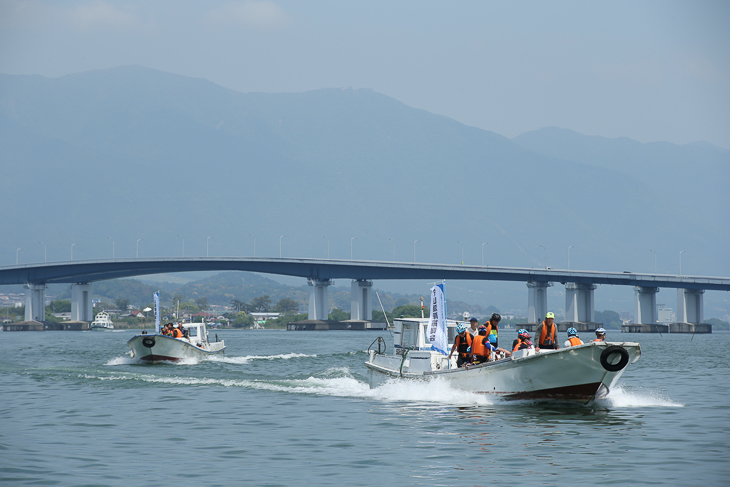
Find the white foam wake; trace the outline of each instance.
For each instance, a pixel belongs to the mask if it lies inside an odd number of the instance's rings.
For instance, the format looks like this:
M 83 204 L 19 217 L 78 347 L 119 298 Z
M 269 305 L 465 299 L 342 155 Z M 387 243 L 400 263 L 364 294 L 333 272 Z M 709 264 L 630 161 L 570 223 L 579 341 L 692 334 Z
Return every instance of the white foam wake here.
M 294 358 L 309 357 L 317 357 L 317 354 L 311 355 L 296 353 L 290 353 L 286 354 L 282 354 L 263 356 L 259 356 L 255 355 L 239 357 L 223 356 L 210 356 L 205 359 L 209 361 L 226 363 L 244 365 L 256 360 L 286 360 Z
M 457 406 L 473 406 L 493 404 L 494 399 L 485 395 L 472 393 L 452 388 L 448 382 L 439 379 L 429 380 L 392 380 L 374 389 L 370 388 L 368 384 L 353 377 L 347 367 L 335 367 L 324 372 L 325 377 L 309 377 L 305 379 L 253 380 L 157 376 L 148 374 L 124 374 L 109 376 L 95 376 L 88 374 L 83 375 L 84 378 L 101 380 L 138 381 L 162 384 L 194 386 L 198 385 L 247 388 L 251 389 L 304 394 L 371 399 L 386 402 L 406 402 L 414 404 L 439 404 Z
M 636 390 L 626 391 L 620 386 L 615 386 L 606 397 L 600 400 L 596 401 L 596 405 L 611 408 L 659 407 L 684 407 L 684 404 L 675 402 L 668 398 L 663 396 L 655 391 L 645 390 Z

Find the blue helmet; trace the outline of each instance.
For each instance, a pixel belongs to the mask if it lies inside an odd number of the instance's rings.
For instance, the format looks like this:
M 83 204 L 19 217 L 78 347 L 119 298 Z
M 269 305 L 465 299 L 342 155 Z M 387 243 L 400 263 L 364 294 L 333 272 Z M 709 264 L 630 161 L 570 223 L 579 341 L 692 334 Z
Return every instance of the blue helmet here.
M 573 327 L 571 327 L 567 329 L 567 335 L 570 336 L 577 336 L 577 330 Z
M 464 325 L 460 323 L 458 323 L 456 327 L 457 333 L 461 333 L 465 331 L 466 329 Z
M 517 331 L 518 335 L 521 334 L 526 334 L 529 332 L 525 329 L 520 329 Z
M 606 330 L 603 328 L 601 327 L 597 329 L 596 328 L 595 333 L 598 335 L 604 335 L 606 334 Z

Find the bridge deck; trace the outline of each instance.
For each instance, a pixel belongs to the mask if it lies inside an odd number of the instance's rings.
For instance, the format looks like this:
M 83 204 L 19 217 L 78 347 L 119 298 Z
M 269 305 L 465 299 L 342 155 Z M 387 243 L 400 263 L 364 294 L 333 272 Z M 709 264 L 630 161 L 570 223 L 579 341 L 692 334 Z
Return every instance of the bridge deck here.
M 0 285 L 18 284 L 78 283 L 154 274 L 197 271 L 244 271 L 293 276 L 322 280 L 329 279 L 352 279 L 487 280 L 529 282 L 546 282 L 598 284 L 730 291 L 730 278 L 694 276 L 684 276 L 622 272 L 573 271 L 569 270 L 435 264 L 396 262 L 290 258 L 236 257 L 183 257 L 181 258 L 121 259 L 60 262 L 0 267 Z

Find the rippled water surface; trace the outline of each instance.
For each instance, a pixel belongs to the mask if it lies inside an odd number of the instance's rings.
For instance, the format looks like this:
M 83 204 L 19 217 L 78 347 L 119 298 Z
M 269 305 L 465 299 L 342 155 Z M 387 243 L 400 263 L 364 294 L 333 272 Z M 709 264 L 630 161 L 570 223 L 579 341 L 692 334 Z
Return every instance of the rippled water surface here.
M 181 364 L 144 365 L 129 358 L 126 342 L 135 332 L 0 332 L 0 485 L 147 485 L 151 486 L 248 485 L 275 486 L 304 485 L 584 485 L 730 485 L 730 393 L 729 332 L 706 335 L 647 335 L 610 333 L 611 341 L 640 341 L 643 357 L 626 371 L 617 388 L 598 404 L 582 407 L 506 401 L 458 391 L 441 382 L 393 382 L 371 391 L 365 377 L 366 348 L 378 335 L 372 332 L 217 331 L 228 346 L 225 357 Z

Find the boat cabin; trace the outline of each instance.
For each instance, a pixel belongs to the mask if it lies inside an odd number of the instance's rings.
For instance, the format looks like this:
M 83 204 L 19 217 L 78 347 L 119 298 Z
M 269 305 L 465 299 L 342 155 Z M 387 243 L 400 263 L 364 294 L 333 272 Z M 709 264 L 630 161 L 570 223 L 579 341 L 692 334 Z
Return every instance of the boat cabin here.
M 203 343 L 207 343 L 209 342 L 207 329 L 205 323 L 195 323 L 191 322 L 189 323 L 183 323 L 183 326 L 186 331 L 188 331 L 189 341 L 194 344 Z
M 402 354 L 403 350 L 408 350 L 431 351 L 431 345 L 427 338 L 427 328 L 430 320 L 426 318 L 399 318 L 394 320 L 394 347 L 397 354 Z M 456 330 L 457 322 L 453 320 L 447 320 L 448 343 L 449 351 L 457 335 Z

